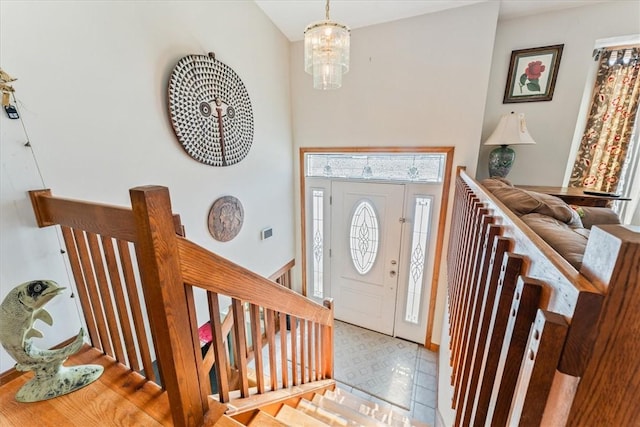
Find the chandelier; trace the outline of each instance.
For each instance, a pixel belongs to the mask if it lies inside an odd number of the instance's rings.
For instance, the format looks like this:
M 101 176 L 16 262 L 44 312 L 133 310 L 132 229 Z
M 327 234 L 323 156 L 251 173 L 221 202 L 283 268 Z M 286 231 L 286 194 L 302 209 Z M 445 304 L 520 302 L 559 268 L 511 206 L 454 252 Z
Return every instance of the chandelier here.
M 305 47 L 304 52 L 306 72 L 313 75 L 313 88 L 323 90 L 340 88 L 342 84 L 342 74 L 348 72 L 349 66 L 350 30 L 347 26 L 331 21 L 329 13 L 329 0 L 326 0 L 326 17 L 324 21 L 316 22 L 307 26 L 304 32 Z

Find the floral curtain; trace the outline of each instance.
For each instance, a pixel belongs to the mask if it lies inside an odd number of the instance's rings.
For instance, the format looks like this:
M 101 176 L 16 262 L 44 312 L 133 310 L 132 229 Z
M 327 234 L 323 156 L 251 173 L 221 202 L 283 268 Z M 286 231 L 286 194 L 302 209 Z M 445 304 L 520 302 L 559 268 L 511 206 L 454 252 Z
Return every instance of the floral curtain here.
M 585 131 L 581 141 L 569 183 L 573 187 L 584 187 L 599 191 L 616 192 L 625 158 L 629 148 L 640 97 L 640 62 L 638 58 L 640 51 L 640 45 L 606 50 L 600 53 L 600 61 Z

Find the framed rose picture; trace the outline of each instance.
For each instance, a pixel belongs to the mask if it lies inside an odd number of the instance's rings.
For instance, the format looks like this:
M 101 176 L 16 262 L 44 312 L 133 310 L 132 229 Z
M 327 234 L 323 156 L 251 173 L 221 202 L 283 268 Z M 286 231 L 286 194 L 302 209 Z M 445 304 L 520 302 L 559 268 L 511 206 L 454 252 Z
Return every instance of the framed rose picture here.
M 503 103 L 514 103 L 552 100 L 552 99 L 564 44 L 512 51 Z

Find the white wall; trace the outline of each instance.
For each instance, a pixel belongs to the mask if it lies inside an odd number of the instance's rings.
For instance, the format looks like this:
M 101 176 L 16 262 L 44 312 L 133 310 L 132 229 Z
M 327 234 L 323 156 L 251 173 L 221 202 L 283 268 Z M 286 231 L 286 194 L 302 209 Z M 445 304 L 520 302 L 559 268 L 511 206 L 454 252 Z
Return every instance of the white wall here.
M 501 115 L 513 111 L 525 113 L 527 126 L 537 145 L 513 146 L 516 153 L 516 160 L 508 178 L 516 184 L 545 185 L 562 185 L 567 163 L 574 160 L 568 158 L 588 73 L 592 68 L 592 52 L 597 39 L 640 33 L 640 2 L 623 0 L 601 3 L 523 18 L 500 21 L 497 30 L 481 141 L 486 140 L 494 129 Z M 502 104 L 511 52 L 515 50 L 551 45 L 564 44 L 554 95 L 552 101 Z M 492 148 L 482 146 L 477 167 L 477 177 L 481 179 L 488 176 L 488 155 Z
M 2 178 L 0 237 L 0 299 L 21 282 L 38 278 L 51 278 L 66 286 L 70 283 L 53 229 L 37 230 L 26 190 L 48 186 L 56 195 L 129 205 L 128 188 L 149 184 L 166 185 L 170 190 L 175 213 L 180 213 L 190 239 L 261 274 L 269 275 L 294 258 L 292 147 L 289 80 L 289 42 L 253 2 L 149 1 L 111 2 L 4 2 L 0 2 L 0 67 L 18 79 L 14 84 L 18 103 L 43 179 L 42 184 L 29 149 L 23 147 L 25 137 L 20 121 L 10 121 L 2 111 L 0 119 Z M 168 76 L 179 58 L 189 54 L 204 54 L 214 50 L 216 57 L 234 69 L 246 86 L 254 109 L 254 141 L 248 156 L 239 164 L 221 169 L 203 165 L 189 157 L 175 138 L 169 121 L 166 95 Z M 207 232 L 207 214 L 212 203 L 222 195 L 233 195 L 242 201 L 246 218 L 239 236 L 227 243 L 216 242 Z M 48 305 L 55 321 L 54 326 L 40 325 L 47 339 L 35 341 L 36 345 L 47 347 L 77 333 L 79 322 L 75 306 L 68 293 Z M 273 226 L 274 236 L 262 242 L 258 233 L 266 226 Z M 0 372 L 12 367 L 14 362 L 1 351 Z
M 343 87 L 336 91 L 319 91 L 312 88 L 312 77 L 303 71 L 303 42 L 294 43 L 291 54 L 292 102 L 295 156 L 299 156 L 299 147 L 384 146 L 455 146 L 454 165 L 466 165 L 471 174 L 475 173 L 494 38 L 498 8 L 497 2 L 489 2 L 353 30 L 351 38 L 351 69 L 343 78 Z M 433 341 L 439 342 L 440 324 L 444 307 L 445 277 L 443 269 L 439 286 Z M 299 255 L 301 240 L 297 238 Z M 298 231 L 300 216 L 296 215 Z

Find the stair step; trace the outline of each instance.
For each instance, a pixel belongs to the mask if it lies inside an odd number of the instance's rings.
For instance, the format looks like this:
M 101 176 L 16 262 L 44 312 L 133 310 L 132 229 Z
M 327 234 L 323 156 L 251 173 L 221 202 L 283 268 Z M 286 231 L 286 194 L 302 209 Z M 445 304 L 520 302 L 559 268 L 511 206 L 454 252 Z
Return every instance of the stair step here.
M 261 426 L 268 427 L 278 427 L 287 426 L 287 425 L 267 413 L 263 411 L 258 411 L 257 413 L 246 426 L 263 427 Z
M 328 399 L 333 400 L 343 405 L 351 408 L 363 414 L 371 416 L 384 422 L 391 407 L 389 406 L 384 407 L 375 402 L 365 399 L 344 391 L 338 388 L 334 390 L 328 390 L 323 396 Z
M 226 415 L 224 415 L 221 417 L 215 422 L 214 427 L 241 427 L 244 425 L 243 424 L 230 417 Z
M 306 399 L 301 399 L 296 408 L 298 410 L 321 421 L 326 424 L 330 426 L 341 426 L 358 425 L 355 423 L 349 423 L 349 421 L 339 415 L 319 407 L 310 401 Z
M 413 424 L 408 417 L 393 410 L 390 405 L 382 405 L 336 388 L 336 391 L 329 391 L 323 396 L 378 420 L 387 425 L 395 427 L 409 427 Z
M 370 427 L 388 427 L 388 424 L 368 415 L 362 413 L 355 409 L 320 395 L 316 394 L 313 399 L 314 404 L 328 411 L 333 412 L 349 420 L 354 421 L 358 425 Z
M 376 419 L 387 425 L 394 427 L 429 427 L 428 424 L 414 420 L 407 416 L 393 409 L 392 405 L 381 405 L 375 402 L 368 400 L 345 391 L 337 387 L 334 391 L 328 390 L 323 394 L 325 398 L 333 400 L 341 404 L 351 408 Z
M 285 404 L 278 412 L 275 418 L 288 426 L 295 427 L 327 427 L 327 424 L 298 410 L 290 406 Z

